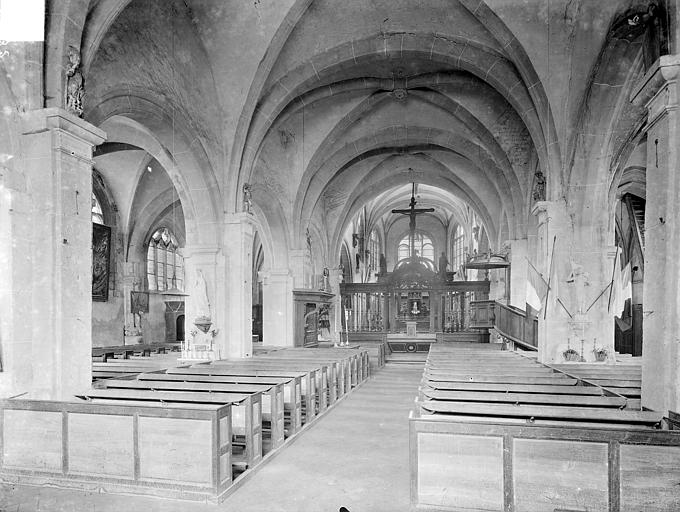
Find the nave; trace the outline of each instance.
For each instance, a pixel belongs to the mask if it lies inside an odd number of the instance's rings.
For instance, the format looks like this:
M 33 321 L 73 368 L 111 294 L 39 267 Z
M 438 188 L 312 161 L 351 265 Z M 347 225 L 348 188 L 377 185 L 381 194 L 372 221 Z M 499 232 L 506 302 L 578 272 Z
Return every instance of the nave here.
M 409 505 L 409 459 L 408 416 L 422 373 L 422 364 L 390 364 L 378 370 L 362 385 L 335 406 L 288 446 L 250 476 L 220 505 L 202 504 L 185 501 L 68 490 L 45 487 L 14 487 L 4 484 L 0 485 L 0 510 L 28 512 L 95 510 L 99 512 L 127 511 L 162 512 L 263 511 L 273 512 L 336 511 L 343 505 L 353 512 L 407 510 Z

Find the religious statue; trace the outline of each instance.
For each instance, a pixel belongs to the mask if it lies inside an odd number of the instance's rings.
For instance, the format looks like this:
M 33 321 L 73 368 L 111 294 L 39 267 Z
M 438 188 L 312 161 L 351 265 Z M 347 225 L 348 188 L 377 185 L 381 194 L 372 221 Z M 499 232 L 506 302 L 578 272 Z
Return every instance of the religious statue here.
M 69 46 L 68 55 L 69 62 L 66 72 L 67 81 L 66 88 L 66 98 L 65 102 L 67 110 L 81 117 L 83 113 L 84 81 L 80 68 L 81 60 L 80 52 L 75 46 Z
M 383 275 L 387 274 L 387 264 L 385 254 L 380 254 L 379 264 L 380 270 L 380 274 Z
M 416 227 L 416 217 L 418 215 L 435 211 L 434 208 L 415 208 L 417 202 L 415 198 L 415 182 L 412 183 L 412 194 L 409 207 L 408 209 L 393 209 L 391 213 L 395 213 L 409 216 L 409 226 L 410 238 L 409 238 L 411 250 L 410 258 L 414 258 L 418 255 L 415 249 L 415 243 L 414 243 Z
M 211 318 L 210 302 L 209 303 L 208 295 L 207 284 L 205 279 L 201 270 L 197 268 L 196 273 L 196 277 L 193 296 L 194 296 L 196 308 L 197 316 L 209 319 Z
M 546 193 L 545 189 L 546 181 L 544 176 L 540 170 L 536 170 L 534 177 L 534 186 L 532 194 L 534 201 L 545 201 L 546 197 Z
M 251 185 L 248 183 L 244 183 L 243 188 L 243 211 L 246 213 L 251 213 L 252 203 L 252 196 Z
M 324 291 L 328 291 L 330 290 L 329 277 L 329 269 L 326 267 L 324 267 L 322 275 L 323 279 L 322 284 L 322 290 Z

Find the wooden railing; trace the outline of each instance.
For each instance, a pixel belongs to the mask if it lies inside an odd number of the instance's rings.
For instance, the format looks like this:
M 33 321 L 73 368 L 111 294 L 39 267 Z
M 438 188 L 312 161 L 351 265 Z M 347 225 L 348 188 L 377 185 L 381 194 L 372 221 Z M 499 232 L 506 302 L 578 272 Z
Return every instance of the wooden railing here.
M 494 301 L 472 301 L 470 305 L 470 328 L 493 328 L 504 337 L 526 349 L 537 350 L 538 342 L 538 319 L 530 316 L 523 311 Z

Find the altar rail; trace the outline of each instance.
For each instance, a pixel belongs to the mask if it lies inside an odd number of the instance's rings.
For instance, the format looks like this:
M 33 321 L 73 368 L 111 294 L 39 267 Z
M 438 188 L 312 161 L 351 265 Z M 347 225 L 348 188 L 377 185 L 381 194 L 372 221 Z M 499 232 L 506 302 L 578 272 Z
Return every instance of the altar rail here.
M 533 318 L 517 308 L 507 306 L 495 301 L 471 301 L 470 306 L 470 328 L 493 328 L 504 337 L 528 350 L 537 350 L 538 344 L 538 318 Z
M 166 404 L 162 406 L 143 405 L 120 405 L 14 399 L 0 400 L 0 480 L 9 483 L 36 485 L 61 485 L 90 491 L 128 492 L 194 500 L 217 502 L 232 483 L 231 409 L 230 405 Z
M 515 425 L 481 421 L 459 421 L 437 417 L 416 417 L 412 414 L 410 418 L 411 484 L 411 510 L 436 510 L 445 511 L 478 510 L 531 512 L 536 511 L 655 511 L 680 510 L 680 493 L 677 488 L 680 477 L 680 432 L 646 430 L 634 431 L 548 426 Z

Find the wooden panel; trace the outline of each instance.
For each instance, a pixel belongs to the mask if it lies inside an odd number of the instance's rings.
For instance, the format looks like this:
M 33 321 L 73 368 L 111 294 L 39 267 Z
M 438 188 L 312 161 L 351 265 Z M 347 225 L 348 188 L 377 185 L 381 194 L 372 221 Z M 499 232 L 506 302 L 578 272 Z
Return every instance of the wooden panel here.
M 540 440 L 515 439 L 513 452 L 514 472 L 515 509 L 522 512 L 563 510 L 588 511 L 608 511 L 608 445 L 604 443 Z
M 424 395 L 434 400 L 457 401 L 524 403 L 570 405 L 588 406 L 609 407 L 622 407 L 626 405 L 626 399 L 617 397 L 592 396 L 584 395 L 546 394 L 516 393 L 489 392 L 469 391 L 455 391 L 433 390 L 423 389 Z
M 222 483 L 229 481 L 232 470 L 231 465 L 231 452 L 226 452 L 220 456 L 219 465 L 220 463 L 220 474 L 222 478 L 221 484 Z
M 140 474 L 141 479 L 166 480 L 179 483 L 185 482 L 211 485 L 212 462 L 211 439 L 211 422 L 206 420 L 198 420 L 167 418 L 143 417 L 139 416 L 139 440 Z
M 417 488 L 419 504 L 446 507 L 457 507 L 464 510 L 503 510 L 503 454 L 501 437 L 489 437 L 428 433 L 419 433 L 417 438 L 418 450 L 418 477 Z
M 512 392 L 538 393 L 586 395 L 602 396 L 603 392 L 601 388 L 590 386 L 580 386 L 572 385 L 568 386 L 554 385 L 511 384 L 478 383 L 472 382 L 461 382 L 455 383 L 431 381 L 427 383 L 431 388 L 447 390 L 470 390 L 489 391 Z
M 231 425 L 230 421 L 231 421 L 229 416 L 225 416 L 219 419 L 219 423 L 220 435 L 221 447 L 226 446 L 230 442 L 231 438 Z
M 114 476 L 130 478 L 134 478 L 133 429 L 133 416 L 118 416 L 114 415 L 70 413 L 68 417 L 68 433 L 69 473 L 83 473 L 99 476 Z
M 62 472 L 62 413 L 56 412 L 17 410 L 6 410 L 4 411 L 3 432 L 3 466 L 37 470 Z
M 621 512 L 637 512 L 643 510 L 647 512 L 676 511 L 680 510 L 680 447 L 661 446 L 629 445 L 621 444 L 620 451 Z
M 631 423 L 655 424 L 661 420 L 662 414 L 651 411 L 620 410 L 588 407 L 553 406 L 533 405 L 515 405 L 492 403 L 461 402 L 431 401 L 419 402 L 423 408 L 429 411 L 435 412 L 489 416 L 519 417 L 526 418 L 557 418 L 566 419 L 621 422 Z

